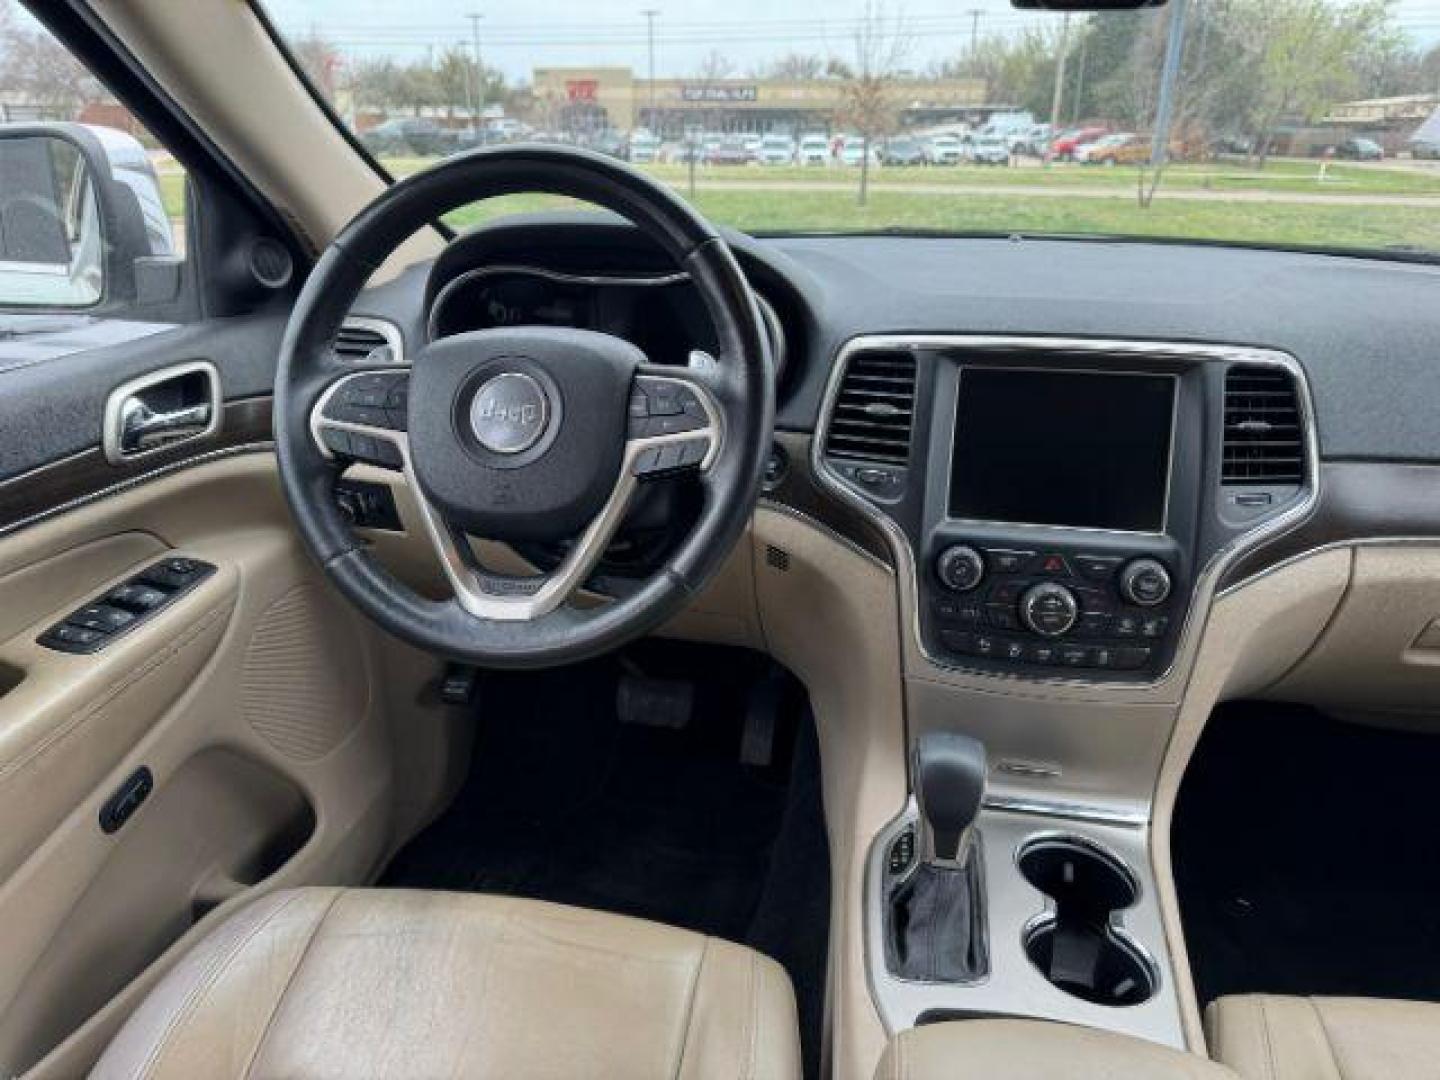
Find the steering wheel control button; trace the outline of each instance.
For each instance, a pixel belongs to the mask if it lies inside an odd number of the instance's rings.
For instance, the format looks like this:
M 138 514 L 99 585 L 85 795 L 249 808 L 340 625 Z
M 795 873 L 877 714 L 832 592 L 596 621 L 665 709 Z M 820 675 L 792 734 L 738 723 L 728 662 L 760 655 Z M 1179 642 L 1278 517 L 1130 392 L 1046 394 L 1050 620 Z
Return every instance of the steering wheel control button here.
M 472 431 L 480 445 L 491 452 L 504 455 L 520 454 L 536 444 L 544 433 L 549 422 L 550 404 L 545 390 L 536 378 L 521 372 L 506 372 L 490 378 L 481 385 L 471 402 L 469 414 Z
M 403 430 L 407 427 L 406 410 L 408 406 L 408 374 L 404 372 L 383 372 L 352 376 L 342 381 L 328 400 L 322 414 L 322 419 L 388 430 Z
M 955 592 L 968 592 L 979 586 L 984 579 L 986 567 L 983 557 L 976 549 L 967 545 L 955 545 L 943 550 L 936 561 L 936 574 L 944 586 Z
M 1020 600 L 1020 613 L 1025 626 L 1033 632 L 1042 636 L 1052 638 L 1062 636 L 1074 627 L 1079 617 L 1079 604 L 1074 594 L 1067 588 L 1059 584 L 1046 582 L 1032 586 Z
M 696 467 L 703 462 L 710 446 L 708 438 L 696 438 L 666 443 L 645 449 L 635 460 L 633 471 L 637 477 L 648 478 Z
M 1169 572 L 1163 564 L 1154 559 L 1142 558 L 1130 562 L 1122 572 L 1120 583 L 1121 594 L 1130 602 L 1143 607 L 1152 607 L 1163 603 L 1171 594 L 1172 582 Z

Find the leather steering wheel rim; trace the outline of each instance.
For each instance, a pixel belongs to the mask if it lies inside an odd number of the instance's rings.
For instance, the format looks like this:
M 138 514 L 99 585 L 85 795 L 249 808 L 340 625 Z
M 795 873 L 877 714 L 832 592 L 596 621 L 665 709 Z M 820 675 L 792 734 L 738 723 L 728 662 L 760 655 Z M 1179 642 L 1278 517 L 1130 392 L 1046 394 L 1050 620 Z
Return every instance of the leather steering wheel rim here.
M 573 662 L 617 647 L 653 629 L 678 612 L 719 569 L 751 517 L 771 436 L 775 403 L 771 350 L 753 294 L 731 250 L 713 226 L 667 189 L 620 162 L 588 151 L 552 146 L 513 146 L 473 150 L 397 182 L 355 217 L 316 262 L 291 315 L 281 346 L 274 400 L 274 432 L 281 484 L 305 545 L 343 594 L 381 627 L 425 651 L 488 667 L 531 668 Z M 703 370 L 657 367 L 622 358 L 642 377 L 689 383 L 715 425 L 702 433 L 714 437 L 700 477 L 704 497 L 698 520 L 664 565 L 631 595 L 582 610 L 563 603 L 530 619 L 484 618 L 456 597 L 433 601 L 412 590 L 375 561 L 337 508 L 332 491 L 340 469 L 319 442 L 315 421 L 339 382 L 363 371 L 395 371 L 394 365 L 368 368 L 341 360 L 332 348 L 334 336 L 369 277 L 404 239 L 454 208 L 494 196 L 533 192 L 581 199 L 626 217 L 661 247 L 690 278 L 707 308 L 718 342 L 714 364 Z M 427 345 L 410 359 L 418 373 L 430 350 L 450 341 L 446 363 L 467 363 L 454 355 L 472 347 L 493 360 L 499 346 L 482 331 Z M 581 332 L 572 340 L 546 336 L 539 346 L 609 348 Z M 582 416 L 586 401 L 563 402 L 567 415 Z M 416 430 L 417 400 L 411 395 L 408 430 Z M 617 483 L 624 484 L 634 455 L 627 452 Z M 428 425 L 442 422 L 433 409 L 421 418 Z

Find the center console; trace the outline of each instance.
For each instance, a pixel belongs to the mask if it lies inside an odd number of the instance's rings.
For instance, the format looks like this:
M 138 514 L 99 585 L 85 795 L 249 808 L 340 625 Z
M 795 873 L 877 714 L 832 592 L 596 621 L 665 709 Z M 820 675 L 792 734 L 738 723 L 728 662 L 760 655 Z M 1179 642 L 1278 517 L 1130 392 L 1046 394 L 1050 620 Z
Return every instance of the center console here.
M 866 974 L 872 999 L 889 1032 L 968 1015 L 1037 1017 L 1107 1029 L 1178 1047 L 1187 1039 L 1150 844 L 1152 802 L 1212 597 L 1227 567 L 1265 539 L 1303 519 L 1314 505 L 1319 464 L 1304 373 L 1290 356 L 1262 349 L 1141 342 L 951 335 L 894 335 L 857 339 L 842 349 L 821 413 L 812 462 L 823 486 L 885 534 L 897 572 L 912 798 L 872 840 L 865 887 Z M 972 819 L 969 771 L 936 768 L 957 754 L 937 752 L 959 736 L 983 745 L 985 790 Z M 956 832 L 949 811 L 964 805 L 966 859 L 939 858 L 929 837 Z

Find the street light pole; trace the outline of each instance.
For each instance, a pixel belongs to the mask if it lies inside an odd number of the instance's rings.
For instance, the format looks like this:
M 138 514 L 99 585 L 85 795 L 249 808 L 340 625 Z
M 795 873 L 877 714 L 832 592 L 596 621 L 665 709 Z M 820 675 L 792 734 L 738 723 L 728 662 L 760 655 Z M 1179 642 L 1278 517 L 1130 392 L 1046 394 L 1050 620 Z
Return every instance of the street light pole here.
M 641 12 L 647 22 L 648 62 L 648 78 L 647 82 L 649 113 L 649 122 L 652 127 L 657 127 L 655 81 L 655 19 L 660 13 L 658 9 L 648 8 Z M 651 134 L 659 136 L 658 130 L 653 130 Z
M 472 130 L 478 137 L 480 117 L 485 105 L 485 82 L 481 54 L 479 23 L 484 16 L 479 13 L 470 13 L 466 17 L 471 23 L 476 86 L 474 111 L 472 115 Z
M 967 12 L 972 18 L 972 28 L 970 58 L 973 66 L 978 59 L 978 40 L 980 19 L 984 14 L 983 9 L 973 8 Z M 975 72 L 971 71 L 972 77 Z

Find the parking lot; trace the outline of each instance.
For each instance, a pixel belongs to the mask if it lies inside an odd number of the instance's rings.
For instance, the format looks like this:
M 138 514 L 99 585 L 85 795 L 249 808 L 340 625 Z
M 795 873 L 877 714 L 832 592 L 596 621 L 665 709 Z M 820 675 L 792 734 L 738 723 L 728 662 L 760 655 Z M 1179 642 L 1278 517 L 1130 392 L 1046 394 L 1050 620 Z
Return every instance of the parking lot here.
M 1166 172 L 1152 206 L 1139 206 L 1140 170 L 1129 166 L 1107 168 L 1020 158 L 1010 167 L 964 165 L 942 166 L 871 167 L 867 204 L 858 204 L 858 166 L 696 166 L 693 198 L 705 213 L 752 231 L 861 231 L 880 227 L 967 233 L 1052 233 L 1154 237 L 1171 236 L 1301 246 L 1440 247 L 1440 172 L 1435 162 L 1331 163 L 1325 166 L 1311 159 L 1274 159 L 1261 170 L 1241 159 L 1172 165 Z M 546 197 L 516 197 L 458 210 L 450 219 L 462 228 L 500 214 L 556 205 Z M 686 165 L 656 164 L 637 167 L 688 195 L 692 172 Z M 396 175 L 412 172 L 428 163 L 426 158 L 393 158 L 383 161 Z

